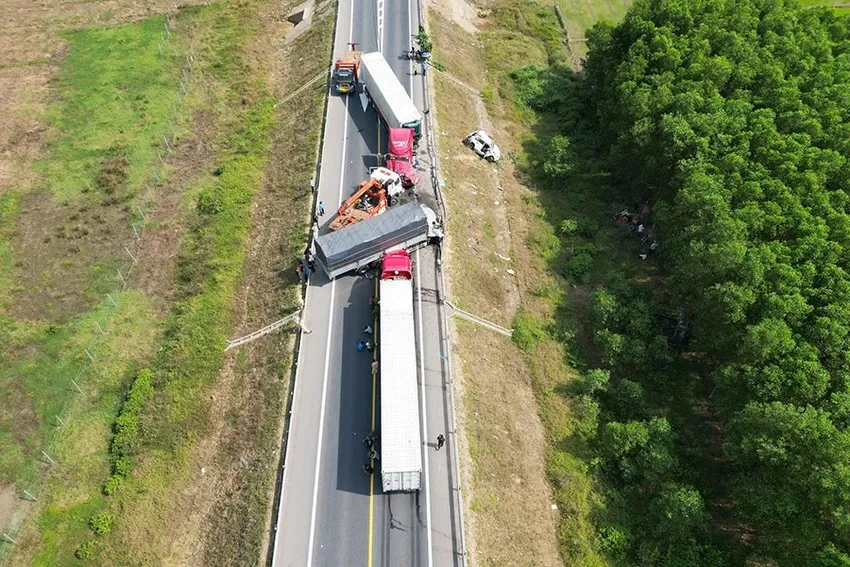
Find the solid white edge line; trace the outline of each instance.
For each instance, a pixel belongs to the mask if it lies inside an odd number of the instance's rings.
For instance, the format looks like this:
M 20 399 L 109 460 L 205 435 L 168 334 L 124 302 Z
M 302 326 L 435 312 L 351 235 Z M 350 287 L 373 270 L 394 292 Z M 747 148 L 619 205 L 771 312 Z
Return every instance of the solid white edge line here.
M 331 280 L 331 295 L 329 305 L 328 329 L 326 347 L 320 415 L 312 504 L 308 549 L 307 566 L 311 567 L 314 547 L 319 480 L 324 428 L 330 353 L 330 344 L 332 335 L 336 278 Z M 348 136 L 349 116 L 349 106 L 350 96 L 346 96 L 345 103 L 343 142 L 340 158 L 339 198 L 337 202 L 341 202 L 343 193 L 346 152 Z M 354 0 L 351 0 L 349 24 L 349 44 L 352 40 L 351 35 L 353 30 Z
M 281 533 L 280 527 L 280 523 L 283 516 L 284 500 L 284 493 L 286 486 L 286 478 L 289 460 L 289 453 L 292 445 L 291 440 L 288 440 L 284 457 L 284 469 L 281 484 L 281 491 L 275 527 L 274 544 L 272 563 L 273 567 L 277 564 Z M 296 377 L 293 394 L 293 403 L 290 415 L 290 425 L 289 434 L 291 435 L 293 431 L 294 417 L 297 413 L 299 399 L 298 394 L 300 390 L 299 386 L 301 381 L 297 376 L 301 368 L 304 347 L 299 339 L 299 352 L 296 364 Z M 304 305 L 302 313 L 302 321 L 306 321 L 306 306 L 308 305 L 310 294 L 310 286 L 308 285 L 305 297 Z M 303 339 L 303 332 L 301 336 Z
M 274 545 L 272 559 L 272 566 L 277 565 L 281 534 L 280 525 L 284 509 L 287 472 L 289 461 L 290 449 L 292 445 L 290 438 L 287 442 L 283 464 L 284 470 L 281 482 L 281 491 L 275 526 Z M 299 339 L 299 352 L 296 364 L 296 376 L 293 393 L 293 403 L 290 414 L 290 428 L 288 434 L 292 434 L 299 403 L 300 380 L 298 375 L 302 367 L 302 358 L 304 350 L 302 346 L 303 332 Z M 302 321 L 306 319 L 311 287 L 308 283 L 301 315 Z M 324 120 L 325 129 L 329 123 L 328 119 L 331 111 L 331 105 L 327 104 Z M 334 38 L 334 44 L 332 48 L 332 57 L 336 52 L 336 38 Z M 337 16 L 337 30 L 338 28 L 340 15 L 338 11 Z M 332 93 L 332 86 L 326 95 L 330 97 Z M 324 153 L 324 142 L 321 152 Z M 353 0 L 352 1 L 352 12 L 353 14 Z M 350 25 L 349 36 L 351 31 L 351 23 Z M 323 137 L 325 132 L 321 132 Z

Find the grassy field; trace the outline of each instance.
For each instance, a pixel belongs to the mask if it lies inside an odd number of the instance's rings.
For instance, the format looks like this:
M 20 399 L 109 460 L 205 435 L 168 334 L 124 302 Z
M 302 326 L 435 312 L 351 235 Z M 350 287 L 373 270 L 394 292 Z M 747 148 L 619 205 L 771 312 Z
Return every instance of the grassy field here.
M 116 268 L 127 272 L 129 261 L 122 248 L 126 245 L 135 248 L 132 227 L 142 175 L 154 162 L 160 134 L 167 128 L 167 118 L 176 98 L 179 67 L 171 55 L 160 56 L 158 48 L 164 17 L 154 17 L 136 24 L 66 32 L 68 56 L 59 67 L 54 100 L 42 118 L 49 128 L 46 156 L 31 165 L 40 183 L 14 186 L 3 193 L 0 223 L 0 310 L 0 395 L 5 400 L 0 420 L 0 485 L 19 497 L 24 489 L 39 496 L 39 523 L 44 529 L 46 546 L 52 546 L 53 527 L 63 522 L 64 510 L 74 516 L 99 505 L 98 487 L 109 468 L 105 450 L 122 392 L 137 365 L 153 351 L 160 316 L 143 293 L 121 290 Z M 0 514 L 5 529 L 12 530 L 33 505 L 19 499 Z M 43 450 L 61 465 L 49 466 Z M 49 486 L 60 490 L 48 494 Z
M 832 7 L 836 15 L 845 15 L 850 14 L 850 6 L 847 2 L 826 0 L 800 0 L 800 4 L 804 7 L 825 7 L 827 8 Z
M 0 199 L 0 285 L 0 338 L 0 396 L 16 403 L 0 414 L 0 507 L 0 522 L 9 530 L 29 511 L 23 531 L 12 531 L 17 543 L 0 551 L 11 565 L 65 565 L 81 560 L 101 564 L 170 564 L 231 565 L 256 563 L 262 554 L 276 463 L 279 420 L 287 382 L 290 341 L 287 334 L 224 360 L 221 347 L 228 337 L 266 323 L 297 304 L 295 277 L 279 278 L 301 248 L 306 229 L 310 177 L 314 169 L 323 95 L 321 84 L 277 108 L 275 101 L 324 69 L 330 47 L 331 13 L 316 13 L 314 28 L 284 49 L 285 26 L 274 16 L 280 6 L 258 2 L 184 9 L 172 15 L 168 42 L 160 44 L 166 18 L 156 16 L 121 25 L 62 32 L 67 43 L 44 121 L 46 154 L 29 165 L 37 182 L 5 192 Z M 183 106 L 178 106 L 178 87 L 191 45 L 195 58 Z M 160 151 L 165 162 L 151 191 L 144 190 Z M 39 497 L 37 504 L 4 496 L 28 489 Z M 249 289 L 263 296 L 262 300 L 234 300 Z M 50 466 L 37 457 L 46 448 L 58 464 Z M 126 244 L 138 259 L 130 275 Z M 116 268 L 122 269 L 129 286 L 122 293 Z M 172 132 L 177 132 L 165 154 L 162 137 Z M 142 245 L 136 248 L 132 222 L 142 234 Z M 293 57 L 302 62 L 293 72 L 284 67 Z M 291 216 L 281 225 L 268 217 Z
M 5 399 L 21 399 L 20 416 L 5 411 L 0 418 L 0 442 L 5 447 L 0 460 L 0 478 L 25 485 L 35 475 L 35 464 L 29 456 L 46 443 L 66 405 L 72 400 L 70 380 L 80 372 L 85 355 L 81 350 L 93 344 L 99 334 L 93 322 L 111 320 L 111 305 L 103 293 L 117 289 L 115 267 L 125 265 L 121 257 L 99 257 L 92 265 L 79 257 L 91 243 L 77 244 L 71 235 L 108 226 L 82 218 L 93 209 L 102 217 L 116 206 L 102 204 L 111 195 L 129 204 L 141 183 L 141 174 L 154 162 L 159 135 L 167 128 L 167 117 L 176 97 L 177 71 L 172 57 L 161 58 L 156 48 L 164 18 L 154 18 L 139 25 L 129 25 L 107 30 L 87 30 L 68 34 L 69 52 L 58 83 L 59 98 L 45 118 L 56 129 L 49 156 L 34 166 L 44 172 L 44 187 L 52 193 L 39 192 L 37 197 L 13 190 L 3 194 L 2 233 L 2 277 L 4 281 L 2 344 L 0 348 L 0 387 Z M 74 201 L 77 218 L 64 225 L 65 239 L 42 231 L 39 250 L 27 248 L 28 229 L 19 225 L 21 200 Z M 61 286 L 50 285 L 56 280 L 77 278 L 85 280 L 73 301 L 68 292 L 62 298 L 73 312 L 84 311 L 86 316 L 56 323 L 14 316 L 30 302 L 33 310 L 49 310 L 56 307 L 23 282 L 37 277 L 46 293 L 61 293 Z M 127 160 L 127 168 L 116 174 L 115 183 L 106 187 L 98 185 L 104 161 L 118 154 Z M 139 92 L 140 99 L 150 97 L 162 105 L 148 116 L 126 114 L 136 96 L 114 96 L 121 91 Z M 128 215 L 114 214 L 127 220 L 125 224 L 108 228 L 126 239 L 132 232 Z M 105 44 L 120 46 L 105 66 L 100 63 Z M 130 61 L 135 71 L 121 73 L 118 61 Z M 47 267 L 61 255 L 56 273 L 43 274 Z M 24 270 L 29 263 L 41 265 L 41 270 Z M 99 386 L 82 378 L 80 382 L 96 390 Z M 98 120 L 92 121 L 93 108 L 98 109 Z M 117 381 L 122 372 L 111 371 Z
M 569 287 L 561 276 L 564 256 L 573 245 L 558 232 L 560 222 L 575 215 L 610 219 L 602 202 L 607 181 L 604 175 L 579 176 L 565 191 L 543 193 L 529 186 L 528 155 L 540 150 L 535 141 L 555 134 L 554 121 L 540 120 L 518 105 L 509 72 L 526 65 L 544 65 L 569 61 L 552 7 L 509 0 L 492 4 L 476 41 L 440 13 L 431 13 L 430 24 L 436 41 L 435 57 L 450 72 L 483 93 L 480 99 L 440 76 L 435 78 L 443 171 L 447 181 L 446 194 L 450 204 L 451 266 L 464 266 L 451 271 L 451 299 L 473 312 L 515 329 L 514 343 L 468 324 L 457 324 L 457 350 L 462 362 L 465 443 L 471 458 L 471 502 L 473 557 L 481 565 L 515 564 L 593 566 L 609 565 L 597 538 L 595 520 L 606 511 L 603 490 L 594 480 L 583 444 L 585 417 L 568 394 L 583 367 L 571 347 L 588 289 Z M 481 165 L 457 140 L 476 126 L 493 131 L 505 157 L 497 169 Z M 600 5 L 563 5 L 581 30 L 600 18 Z M 631 250 L 617 240 L 611 255 L 598 253 L 602 271 L 631 260 Z M 607 6 L 612 18 L 621 17 L 628 4 L 624 2 Z M 605 229 L 597 235 L 601 241 L 613 235 Z
M 585 36 L 585 30 L 599 22 L 617 23 L 625 14 L 631 4 L 631 0 L 557 0 L 570 42 L 570 49 L 580 58 L 586 54 L 587 48 L 583 40 Z

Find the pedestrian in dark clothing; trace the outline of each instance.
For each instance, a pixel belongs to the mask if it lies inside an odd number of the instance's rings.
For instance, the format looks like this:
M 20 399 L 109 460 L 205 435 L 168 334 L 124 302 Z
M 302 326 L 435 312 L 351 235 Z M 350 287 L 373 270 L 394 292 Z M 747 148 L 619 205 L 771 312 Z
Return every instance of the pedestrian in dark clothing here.
M 315 194 L 315 179 L 313 178 L 312 177 L 310 181 L 311 193 Z
M 376 460 L 380 460 L 380 456 L 374 448 L 369 452 L 369 456 L 373 461 Z
M 295 270 L 298 278 L 299 282 L 302 282 L 304 280 L 303 275 L 303 266 L 299 263 Z
M 307 261 L 307 264 L 312 273 L 316 271 L 315 264 L 314 260 L 312 256 L 310 256 Z
M 311 267 L 308 265 L 304 266 L 303 265 L 303 270 L 305 281 L 309 280 L 310 274 L 311 276 L 312 271 Z
M 374 469 L 369 463 L 363 465 L 362 469 L 367 476 L 373 475 Z
M 317 227 L 319 223 L 319 216 L 316 214 L 314 214 L 313 217 L 313 222 Z
M 374 351 L 375 347 L 375 345 L 370 341 L 366 341 L 366 347 L 367 351 L 371 352 Z
M 436 450 L 438 451 L 442 448 L 445 443 L 445 438 L 443 434 L 439 434 L 437 437 L 437 445 Z
M 323 216 L 325 213 L 325 211 L 324 206 L 322 201 L 319 201 L 318 206 L 318 214 L 319 216 Z

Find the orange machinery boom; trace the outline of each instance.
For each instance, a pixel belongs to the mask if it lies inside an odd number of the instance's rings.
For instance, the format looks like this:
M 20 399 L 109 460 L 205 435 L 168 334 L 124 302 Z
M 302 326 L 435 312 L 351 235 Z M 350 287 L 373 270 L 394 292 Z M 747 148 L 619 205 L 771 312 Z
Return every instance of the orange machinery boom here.
M 329 230 L 336 231 L 363 220 L 377 215 L 385 211 L 388 205 L 386 191 L 379 181 L 368 179 L 360 184 L 356 192 L 339 207 L 337 215 L 329 225 Z

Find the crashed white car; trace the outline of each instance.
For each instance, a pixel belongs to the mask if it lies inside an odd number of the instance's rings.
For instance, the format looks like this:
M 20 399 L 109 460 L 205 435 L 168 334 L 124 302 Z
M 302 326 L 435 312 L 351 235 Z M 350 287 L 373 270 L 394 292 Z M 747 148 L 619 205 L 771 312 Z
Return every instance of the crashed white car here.
M 463 141 L 465 145 L 477 153 L 481 157 L 490 162 L 495 162 L 499 160 L 501 156 L 499 148 L 488 134 L 483 130 L 478 130 L 468 135 Z

